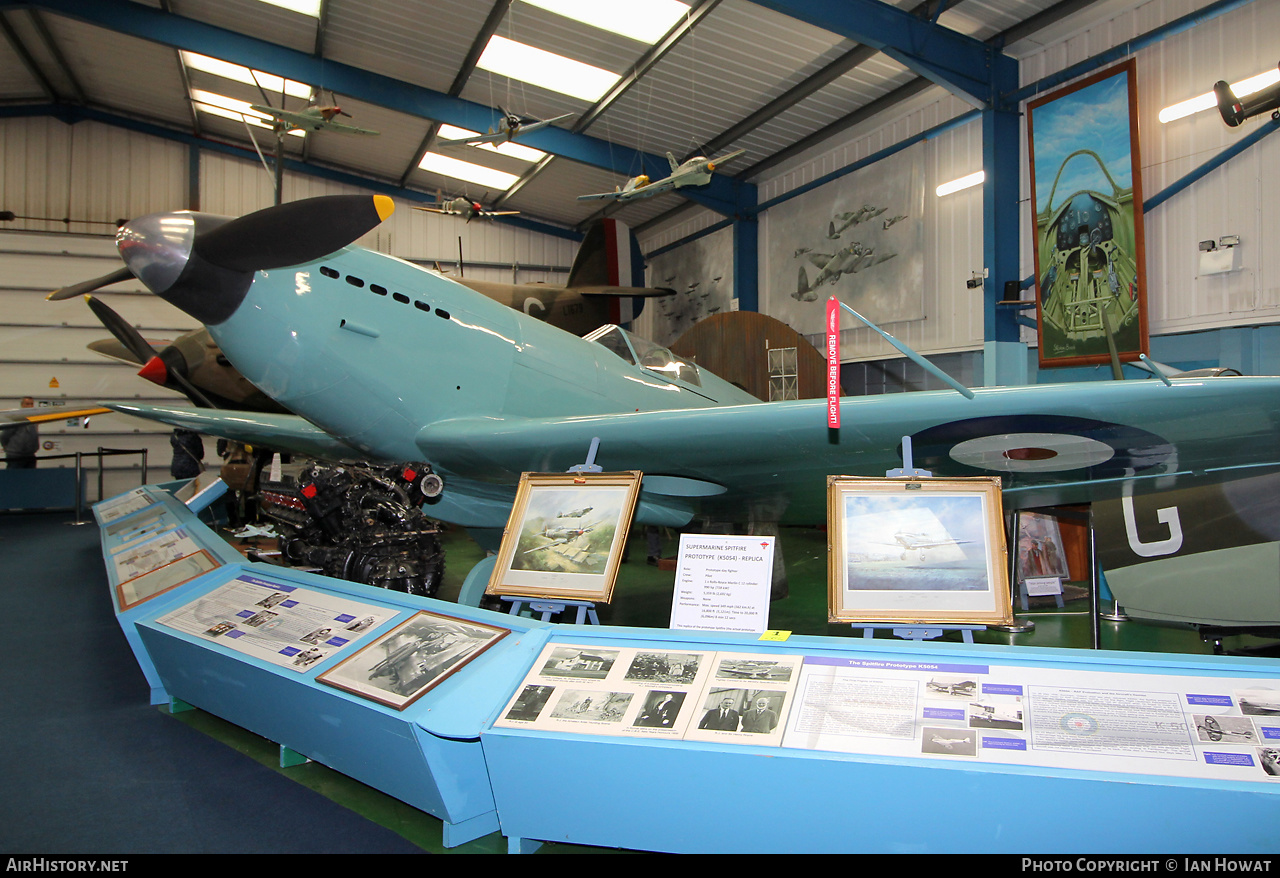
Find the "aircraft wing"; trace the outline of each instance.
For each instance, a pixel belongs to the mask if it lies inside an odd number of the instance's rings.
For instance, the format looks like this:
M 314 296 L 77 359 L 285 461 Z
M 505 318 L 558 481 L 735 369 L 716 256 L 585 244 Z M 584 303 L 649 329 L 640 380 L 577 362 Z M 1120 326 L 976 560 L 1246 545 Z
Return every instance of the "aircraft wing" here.
M 508 140 L 508 135 L 506 131 L 499 132 L 451 140 L 439 141 L 438 145 L 442 147 L 448 147 L 466 145 L 477 145 L 489 143 L 499 143 Z
M 353 459 L 362 456 L 358 450 L 328 434 L 299 416 L 288 414 L 271 414 L 228 410 L 196 409 L 188 407 L 117 403 L 107 403 L 108 409 L 251 445 L 268 447 L 333 460 Z
M 620 190 L 616 190 L 612 192 L 586 194 L 577 196 L 577 200 L 620 200 L 624 195 L 631 194 Z
M 82 407 L 78 408 L 64 407 L 36 407 L 5 410 L 0 410 L 0 425 L 7 425 L 29 423 L 36 424 L 87 417 L 94 415 L 109 413 L 111 409 L 100 407 Z
M 323 129 L 348 134 L 379 136 L 381 132 L 331 120 L 324 124 Z
M 1280 466 L 1275 434 L 1280 428 L 1280 378 L 1228 378 L 1120 381 L 975 389 L 973 400 L 949 390 L 844 398 L 841 408 L 844 427 L 829 437 L 824 399 L 594 416 L 521 419 L 455 419 L 426 425 L 416 436 L 417 446 L 436 468 L 470 479 L 515 483 L 521 472 L 562 472 L 585 460 L 593 438 L 601 440 L 595 462 L 607 471 L 640 470 L 646 474 L 641 493 L 714 504 L 714 492 L 728 488 L 741 513 L 746 503 L 775 504 L 783 520 L 825 521 L 825 477 L 835 474 L 881 477 L 902 465 L 899 449 L 904 435 L 912 438 L 914 465 L 940 476 L 1001 476 L 1006 506 L 1025 508 L 1119 497 L 1126 485 L 1141 482 L 1168 489 L 1195 473 L 1223 479 L 1237 475 L 1241 459 L 1257 466 Z M 1221 441 L 1221 423 L 1233 424 L 1231 441 Z

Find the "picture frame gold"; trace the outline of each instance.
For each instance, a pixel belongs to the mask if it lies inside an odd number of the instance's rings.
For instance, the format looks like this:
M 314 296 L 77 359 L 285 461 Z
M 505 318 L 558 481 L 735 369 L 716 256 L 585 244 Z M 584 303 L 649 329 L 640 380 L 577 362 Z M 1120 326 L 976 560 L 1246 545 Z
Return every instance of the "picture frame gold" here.
M 828 507 L 829 619 L 830 623 L 999 625 L 1013 622 L 999 477 L 905 479 L 828 476 Z
M 510 629 L 424 610 L 416 613 L 336 665 L 316 676 L 319 682 L 400 711 L 405 709 L 509 634 Z
M 607 473 L 523 473 L 486 594 L 499 596 L 530 597 L 604 603 L 610 601 L 639 492 L 642 474 L 638 471 Z

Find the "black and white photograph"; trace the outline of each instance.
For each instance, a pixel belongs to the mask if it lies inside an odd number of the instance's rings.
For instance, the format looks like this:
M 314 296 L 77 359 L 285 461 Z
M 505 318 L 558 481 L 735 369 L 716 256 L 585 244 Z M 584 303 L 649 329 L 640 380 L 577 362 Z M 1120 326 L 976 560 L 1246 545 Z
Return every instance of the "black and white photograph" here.
M 1280 716 L 1280 689 L 1255 689 L 1235 692 L 1241 714 L 1255 716 Z
M 321 682 L 402 711 L 447 677 L 475 658 L 509 633 L 507 629 L 424 611 L 420 611 L 332 669 L 321 674 L 317 679 Z
M 556 719 L 566 720 L 617 723 L 621 721 L 635 693 L 594 690 L 568 689 L 560 696 L 552 710 L 551 716 Z
M 640 651 L 634 656 L 623 678 L 629 682 L 643 682 L 673 684 L 691 684 L 696 678 L 702 656 L 698 654 L 651 651 Z
M 977 734 L 974 730 L 942 727 L 925 727 L 922 731 L 921 753 L 933 755 L 964 756 L 972 757 L 977 755 Z
M 571 646 L 555 647 L 541 669 L 542 675 L 583 679 L 603 680 L 607 677 L 618 657 L 619 651 L 615 649 L 587 649 Z
M 1022 700 L 1017 696 L 1003 696 L 968 703 L 967 712 L 969 728 L 984 728 L 1022 731 L 1024 727 L 1024 718 Z
M 555 690 L 555 686 L 543 685 L 525 685 L 516 700 L 505 715 L 506 720 L 529 722 L 536 720 L 546 705 L 550 697 Z
M 789 682 L 792 678 L 794 667 L 793 663 L 788 661 L 754 658 L 726 658 L 721 660 L 716 669 L 715 678 L 719 680 L 762 680 L 776 682 Z
M 1255 743 L 1260 739 L 1251 719 L 1243 716 L 1193 715 L 1198 738 L 1201 742 L 1222 743 Z
M 674 728 L 681 708 L 686 698 L 687 692 L 656 690 L 646 695 L 644 704 L 632 725 L 638 727 L 667 729 Z

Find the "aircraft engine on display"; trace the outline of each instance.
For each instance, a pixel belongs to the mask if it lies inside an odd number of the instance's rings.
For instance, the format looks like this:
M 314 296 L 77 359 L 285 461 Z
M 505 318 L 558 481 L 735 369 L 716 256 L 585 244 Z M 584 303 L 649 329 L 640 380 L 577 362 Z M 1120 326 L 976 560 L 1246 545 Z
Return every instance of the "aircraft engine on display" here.
M 421 507 L 443 491 L 443 482 L 427 464 L 411 463 L 380 467 L 362 464 L 332 464 L 316 462 L 305 467 L 296 477 L 261 483 L 260 504 L 261 512 L 275 523 L 281 555 L 292 564 L 312 566 L 331 577 L 428 597 L 436 593 L 444 575 L 444 554 L 439 541 L 440 526 L 426 517 Z

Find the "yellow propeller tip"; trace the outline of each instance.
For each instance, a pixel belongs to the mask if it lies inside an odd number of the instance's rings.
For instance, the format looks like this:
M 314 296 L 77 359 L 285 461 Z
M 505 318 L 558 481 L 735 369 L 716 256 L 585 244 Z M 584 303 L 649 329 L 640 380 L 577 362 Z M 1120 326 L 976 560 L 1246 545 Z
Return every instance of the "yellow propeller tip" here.
M 385 221 L 394 211 L 394 202 L 391 197 L 383 195 L 373 195 L 375 209 L 378 214 L 381 221 Z

